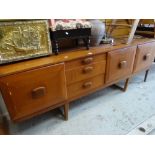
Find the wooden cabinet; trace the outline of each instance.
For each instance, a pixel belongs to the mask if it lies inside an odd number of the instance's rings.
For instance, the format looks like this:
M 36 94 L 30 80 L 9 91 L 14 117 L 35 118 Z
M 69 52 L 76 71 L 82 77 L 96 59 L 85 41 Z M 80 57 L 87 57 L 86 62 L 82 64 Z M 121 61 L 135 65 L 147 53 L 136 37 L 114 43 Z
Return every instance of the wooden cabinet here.
M 106 74 L 106 83 L 109 83 L 113 81 L 118 80 L 122 78 L 130 75 L 131 74 L 132 74 L 133 67 L 135 56 L 136 50 L 136 46 L 131 46 L 133 47 L 129 47 L 116 50 L 109 52 L 108 53 L 107 65 Z
M 1 89 L 2 94 L 8 109 L 12 120 L 17 121 L 15 120 L 21 119 L 30 115 L 34 115 L 36 113 L 46 109 L 50 107 L 65 101 L 67 99 L 66 92 L 66 85 L 64 69 L 64 64 L 58 64 L 56 65 L 52 65 L 45 67 L 15 74 L 4 77 L 0 79 L 0 83 Z
M 134 67 L 134 73 L 138 72 L 142 70 L 147 70 L 151 65 L 154 59 L 155 53 L 155 42 L 152 42 L 143 44 L 137 46 L 137 50 L 136 55 Z
M 66 120 L 68 117 L 68 104 L 69 102 L 78 98 L 84 96 L 97 90 L 114 84 L 118 81 L 127 78 L 124 90 L 126 90 L 130 75 L 131 76 L 135 74 L 132 74 L 149 68 L 154 58 L 155 54 L 155 41 L 144 42 L 140 43 L 138 41 L 130 45 L 125 45 L 123 44 L 114 46 L 108 45 L 102 45 L 98 47 L 94 47 L 89 50 L 83 50 L 60 53 L 59 55 L 55 56 L 54 55 L 38 59 L 32 60 L 6 65 L 0 67 L 0 89 L 6 105 L 12 120 L 17 122 L 31 117 L 43 112 L 48 111 L 54 108 L 64 105 L 64 113 Z

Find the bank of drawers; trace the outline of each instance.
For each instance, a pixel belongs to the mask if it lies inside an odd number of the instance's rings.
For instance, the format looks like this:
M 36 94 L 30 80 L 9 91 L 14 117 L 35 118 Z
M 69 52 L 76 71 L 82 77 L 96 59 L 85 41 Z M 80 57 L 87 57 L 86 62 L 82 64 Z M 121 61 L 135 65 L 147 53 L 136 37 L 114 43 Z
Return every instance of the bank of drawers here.
M 105 76 L 106 60 L 106 54 L 99 54 L 101 55 L 91 56 L 79 59 L 73 61 L 67 62 L 65 66 L 66 72 L 66 80 L 68 93 L 68 97 L 71 98 L 81 95 L 84 93 L 88 92 L 91 90 L 101 86 L 104 85 Z

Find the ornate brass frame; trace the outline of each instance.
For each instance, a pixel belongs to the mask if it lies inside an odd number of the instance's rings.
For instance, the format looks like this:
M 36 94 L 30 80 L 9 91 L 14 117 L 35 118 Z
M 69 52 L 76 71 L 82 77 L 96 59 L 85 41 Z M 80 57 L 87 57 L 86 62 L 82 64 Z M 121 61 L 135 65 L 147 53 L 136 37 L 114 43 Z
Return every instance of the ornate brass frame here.
M 33 58 L 52 54 L 52 50 L 51 45 L 49 33 L 48 21 L 46 20 L 27 20 L 25 21 L 10 21 L 0 22 L 0 64 L 2 64 L 21 60 Z

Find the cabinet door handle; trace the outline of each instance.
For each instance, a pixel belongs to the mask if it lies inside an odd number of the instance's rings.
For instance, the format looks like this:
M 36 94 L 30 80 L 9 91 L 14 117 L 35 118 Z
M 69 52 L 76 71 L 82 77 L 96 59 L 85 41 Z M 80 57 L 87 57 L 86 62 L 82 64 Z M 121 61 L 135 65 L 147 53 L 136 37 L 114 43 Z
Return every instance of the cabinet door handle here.
M 92 86 L 92 82 L 87 82 L 83 84 L 83 88 L 88 88 Z
M 91 57 L 87 58 L 85 58 L 82 62 L 82 63 L 87 64 L 91 63 L 93 60 L 93 58 Z
M 88 73 L 92 71 L 93 69 L 93 67 L 89 66 L 90 67 L 86 67 L 83 69 L 83 73 Z
M 144 54 L 143 59 L 144 61 L 148 60 L 151 54 L 149 53 L 145 55 Z
M 35 98 L 39 98 L 45 95 L 45 87 L 38 87 L 32 90 L 32 98 L 37 99 Z
M 126 68 L 127 65 L 127 61 L 121 61 L 119 64 L 119 68 L 124 69 L 122 68 Z

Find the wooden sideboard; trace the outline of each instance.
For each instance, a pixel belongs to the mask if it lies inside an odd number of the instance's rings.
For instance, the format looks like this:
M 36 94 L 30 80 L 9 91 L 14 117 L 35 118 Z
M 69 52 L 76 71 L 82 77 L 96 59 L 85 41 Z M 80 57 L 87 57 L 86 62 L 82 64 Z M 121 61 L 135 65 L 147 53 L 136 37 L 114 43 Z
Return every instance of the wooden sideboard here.
M 0 90 L 9 113 L 10 117 L 13 122 L 17 122 L 22 121 L 42 113 L 58 107 L 63 106 L 64 108 L 64 114 L 66 121 L 68 118 L 68 113 L 69 103 L 74 100 L 91 93 L 116 83 L 121 80 L 126 80 L 125 84 L 124 91 L 127 89 L 127 85 L 130 77 L 134 75 L 143 70 L 148 71 L 152 63 L 155 56 L 155 40 L 141 39 L 135 39 L 132 44 L 128 45 L 122 44 L 118 42 L 115 46 L 109 45 L 102 45 L 97 47 L 93 47 L 88 50 L 82 49 L 78 49 L 61 53 L 58 56 L 54 55 L 26 61 L 0 66 Z

